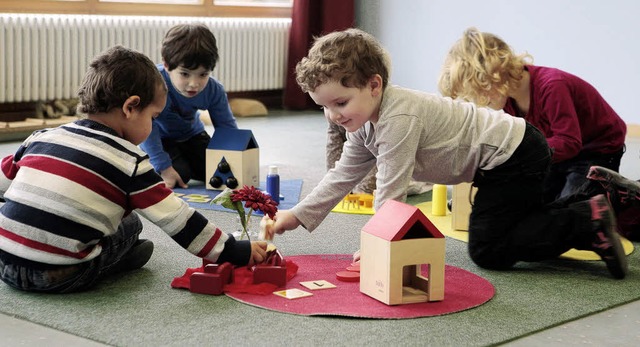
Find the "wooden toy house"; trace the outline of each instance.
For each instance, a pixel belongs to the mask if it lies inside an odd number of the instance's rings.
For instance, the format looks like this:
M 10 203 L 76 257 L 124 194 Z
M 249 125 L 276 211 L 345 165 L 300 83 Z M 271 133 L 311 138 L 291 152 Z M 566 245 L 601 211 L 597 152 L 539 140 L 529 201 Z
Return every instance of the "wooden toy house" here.
M 251 131 L 247 129 L 221 128 L 217 128 L 214 132 L 206 151 L 206 189 L 222 190 L 226 187 L 233 189 L 240 187 L 244 185 L 258 187 L 259 185 L 259 147 Z
M 453 187 L 452 204 L 451 212 L 452 216 L 452 230 L 468 231 L 469 219 L 471 211 L 471 204 L 478 188 L 472 187 L 471 183 L 461 183 Z
M 417 207 L 389 199 L 372 217 L 361 230 L 360 267 L 360 291 L 388 305 L 393 305 L 444 300 L 445 238 L 440 232 Z M 422 265 L 426 265 L 428 270 L 426 277 L 421 272 Z

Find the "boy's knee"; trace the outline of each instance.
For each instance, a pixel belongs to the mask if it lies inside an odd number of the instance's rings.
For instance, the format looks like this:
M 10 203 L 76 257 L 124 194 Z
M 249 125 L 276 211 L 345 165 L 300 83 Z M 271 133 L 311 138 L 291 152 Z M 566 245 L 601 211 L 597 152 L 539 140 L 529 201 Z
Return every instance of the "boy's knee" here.
M 475 264 L 485 269 L 498 270 L 506 270 L 512 267 L 516 261 L 508 259 L 505 252 L 487 245 L 483 246 L 473 246 L 470 244 L 468 249 L 470 257 Z
M 143 225 L 141 220 L 137 213 L 133 212 L 130 213 L 130 214 L 123 218 L 121 225 L 122 229 L 134 231 L 139 234 L 142 230 L 143 229 Z
M 174 160 L 172 164 L 173 167 L 176 172 L 180 175 L 180 179 L 185 183 L 187 183 L 191 180 L 192 176 L 192 171 L 190 165 L 190 163 L 183 159 L 179 159 L 181 160 Z M 199 178 L 204 181 L 204 177 Z

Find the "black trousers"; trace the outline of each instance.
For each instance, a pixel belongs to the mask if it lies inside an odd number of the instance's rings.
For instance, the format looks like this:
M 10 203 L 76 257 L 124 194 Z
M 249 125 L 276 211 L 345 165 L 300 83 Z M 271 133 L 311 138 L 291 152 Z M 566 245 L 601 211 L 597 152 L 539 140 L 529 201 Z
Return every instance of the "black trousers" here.
M 163 148 L 171 157 L 173 167 L 180 175 L 182 180 L 186 183 L 192 179 L 204 181 L 206 173 L 206 150 L 211 138 L 205 130 L 199 134 L 185 141 L 179 142 L 171 140 L 163 140 Z
M 600 183 L 589 180 L 586 176 L 591 166 L 601 166 L 612 170 L 618 172 L 619 170 L 621 159 L 624 153 L 624 147 L 618 151 L 610 154 L 605 154 L 590 152 L 583 152 L 573 158 L 558 163 L 552 164 L 550 172 L 545 181 L 545 201 L 550 202 L 570 196 L 578 194 L 582 194 L 586 196 L 593 196 L 606 193 Z
M 551 161 L 551 153 L 545 138 L 538 129 L 528 124 L 522 142 L 508 161 L 491 170 L 479 170 L 476 174 L 473 184 L 477 189 L 469 220 L 469 252 L 472 260 L 479 266 L 492 269 L 507 269 L 519 261 L 537 261 L 554 258 L 572 248 L 585 249 L 589 244 L 588 240 L 592 226 L 588 202 L 550 206 L 544 204 L 544 182 L 549 172 Z

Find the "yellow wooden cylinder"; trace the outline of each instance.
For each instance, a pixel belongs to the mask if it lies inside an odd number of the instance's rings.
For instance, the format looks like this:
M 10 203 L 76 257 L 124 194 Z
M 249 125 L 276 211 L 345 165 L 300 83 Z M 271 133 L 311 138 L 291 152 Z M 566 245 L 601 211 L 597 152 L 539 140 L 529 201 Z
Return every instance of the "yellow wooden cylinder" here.
M 447 196 L 447 185 L 435 184 L 434 183 L 432 191 L 432 215 L 437 216 L 446 216 Z

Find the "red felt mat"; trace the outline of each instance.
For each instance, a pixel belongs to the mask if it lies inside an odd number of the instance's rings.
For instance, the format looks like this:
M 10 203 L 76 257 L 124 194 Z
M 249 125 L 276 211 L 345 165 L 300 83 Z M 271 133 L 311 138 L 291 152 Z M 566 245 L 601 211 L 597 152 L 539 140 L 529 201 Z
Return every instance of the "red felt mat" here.
M 296 263 L 299 268 L 296 276 L 287 283 L 286 289 L 296 288 L 313 293 L 313 296 L 295 299 L 288 299 L 275 295 L 257 295 L 238 293 L 226 293 L 227 296 L 244 303 L 271 310 L 302 315 L 328 315 L 392 319 L 411 318 L 442 315 L 460 311 L 476 307 L 490 300 L 493 296 L 495 291 L 493 285 L 486 280 L 465 270 L 447 265 L 445 269 L 445 296 L 443 301 L 390 306 L 359 292 L 359 282 L 341 282 L 336 279 L 336 273 L 345 270 L 351 263 L 352 255 L 300 255 L 285 257 Z M 338 286 L 332 289 L 310 290 L 302 286 L 299 282 L 326 280 Z

